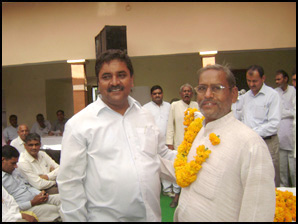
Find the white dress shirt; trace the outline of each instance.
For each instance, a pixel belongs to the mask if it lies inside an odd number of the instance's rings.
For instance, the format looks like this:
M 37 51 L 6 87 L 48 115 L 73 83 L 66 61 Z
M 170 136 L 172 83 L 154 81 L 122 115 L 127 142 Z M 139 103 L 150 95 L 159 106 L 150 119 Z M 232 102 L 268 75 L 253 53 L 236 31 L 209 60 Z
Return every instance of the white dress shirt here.
M 169 113 L 171 105 L 170 103 L 163 101 L 161 105 L 159 107 L 155 102 L 151 101 L 143 106 L 143 108 L 145 108 L 149 110 L 153 116 L 155 120 L 157 126 L 159 127 L 162 134 L 162 135 L 166 136 L 167 125 L 168 121 Z
M 279 126 L 281 119 L 281 105 L 280 98 L 276 90 L 272 88 L 265 85 L 265 82 L 259 91 L 255 96 L 251 90 L 244 94 L 244 97 L 240 98 L 240 100 L 243 100 L 242 105 L 243 105 L 242 110 L 242 117 L 240 120 L 244 122 L 248 126 L 258 133 L 261 137 L 265 137 L 270 136 L 277 134 Z
M 193 143 L 188 156 L 188 162 L 190 162 L 196 154 L 196 148 L 200 145 L 204 145 L 211 150 L 209 157 L 203 164 L 197 175 L 197 179 L 187 187 L 182 188 L 178 206 L 175 211 L 174 220 L 176 222 L 273 222 L 275 210 L 275 195 L 274 170 L 271 157 L 266 144 L 262 138 L 255 132 L 234 117 L 233 112 L 217 120 L 210 122 L 202 127 L 201 131 L 197 135 Z M 167 172 L 169 176 L 162 175 L 163 178 L 170 177 L 175 178 L 175 172 L 172 163 L 162 159 L 162 164 L 161 168 L 162 174 Z M 214 146 L 210 143 L 209 136 L 210 132 L 220 136 L 220 144 Z
M 174 160 L 176 153 L 165 146 L 165 139 L 160 133 L 158 128 L 155 124 L 153 116 L 129 95 L 128 99 L 129 107 L 123 116 L 111 109 L 99 98 L 69 119 L 66 124 L 62 142 L 62 147 L 60 167 L 57 179 L 65 221 L 95 222 L 112 221 L 161 221 L 160 198 L 161 185 L 160 180 L 160 161 L 159 156 Z
M 32 186 L 40 190 L 47 189 L 51 187 L 56 184 L 56 178 L 58 173 L 59 167 L 59 165 L 46 153 L 42 151 L 39 151 L 38 155 L 38 159 L 33 158 L 27 151 L 22 152 L 20 156 L 18 164 L 18 168 L 21 173 Z M 39 175 L 47 175 L 49 179 L 49 180 L 42 179 Z M 55 168 L 54 169 L 54 170 L 50 172 L 51 167 Z
M 18 220 L 22 219 L 22 214 L 21 216 L 20 210 L 18 205 L 12 196 L 7 192 L 3 186 L 2 187 L 2 222 L 15 222 Z
M 6 127 L 3 131 L 3 133 L 6 143 L 8 140 L 12 140 L 18 137 L 18 132 L 17 134 L 18 129 L 18 125 L 16 128 L 12 126 L 10 126 Z
M 292 151 L 294 148 L 293 128 L 294 112 L 294 105 L 293 100 L 295 99 L 296 95 L 296 89 L 292 86 L 288 85 L 287 89 L 284 91 L 279 87 L 275 89 L 278 92 L 281 99 L 282 109 L 282 114 L 280 123 L 280 127 L 278 131 L 278 136 L 280 144 L 280 148 L 284 150 L 287 150 Z
M 18 137 L 11 141 L 10 145 L 14 147 L 18 150 L 20 154 L 25 151 L 26 151 L 24 144 L 24 142 L 20 137 L 19 135 Z
M 178 146 L 182 143 L 184 136 L 184 130 L 186 126 L 183 124 L 184 120 L 184 113 L 187 108 L 197 108 L 198 110 L 198 103 L 193 101 L 190 102 L 190 104 L 186 104 L 183 100 L 178 100 L 180 101 L 173 102 L 171 105 L 168 122 L 167 129 L 166 140 L 166 144 L 170 145 L 174 145 L 174 149 L 177 150 Z
M 40 135 L 40 137 L 45 136 L 43 135 L 48 135 L 48 134 L 51 129 L 51 123 L 47 120 L 44 121 L 45 125 L 45 128 L 40 127 L 39 123 L 37 122 L 34 123 L 30 131 L 30 133 L 36 133 Z

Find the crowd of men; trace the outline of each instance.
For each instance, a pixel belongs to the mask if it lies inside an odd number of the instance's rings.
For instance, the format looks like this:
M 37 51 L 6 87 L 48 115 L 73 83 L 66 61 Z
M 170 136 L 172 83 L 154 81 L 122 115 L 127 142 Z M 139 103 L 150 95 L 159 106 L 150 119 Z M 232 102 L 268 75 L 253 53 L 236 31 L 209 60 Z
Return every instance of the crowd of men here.
M 12 206 L 17 221 L 22 218 L 27 220 L 80 222 L 91 221 L 161 221 L 160 194 L 162 185 L 164 195 L 173 197 L 170 207 L 176 207 L 174 221 L 211 221 L 215 222 L 256 221 L 273 221 L 275 210 L 275 188 L 280 186 L 291 187 L 296 186 L 296 150 L 295 145 L 296 115 L 296 74 L 292 75 L 293 86 L 288 85 L 289 77 L 285 71 L 279 70 L 276 74 L 276 90 L 265 84 L 265 73 L 260 65 L 252 65 L 247 69 L 246 78 L 250 90 L 239 97 L 234 75 L 227 67 L 220 65 L 209 65 L 198 70 L 198 86 L 194 88 L 186 83 L 178 90 L 182 99 L 171 103 L 163 101 L 163 89 L 158 84 L 151 88 L 152 101 L 142 106 L 128 94 L 133 86 L 134 74 L 132 63 L 126 52 L 118 50 L 107 50 L 96 61 L 96 74 L 101 95 L 98 99 L 76 114 L 66 123 L 61 123 L 57 113 L 58 121 L 53 125 L 63 133 L 62 148 L 60 164 L 56 163 L 40 149 L 41 144 L 40 137 L 45 134 L 51 135 L 55 132 L 41 114 L 37 114 L 37 123 L 32 128 L 35 133 L 30 133 L 26 125 L 17 126 L 16 116 L 11 121 L 12 127 L 18 129 L 13 141 L 6 136 L 7 144 L 2 147 L 2 193 L 13 206 L 6 204 L 5 211 L 9 211 Z M 182 153 L 177 150 L 185 139 L 184 111 L 189 108 L 197 108 L 204 118 L 201 129 L 188 147 L 187 162 L 184 167 L 187 171 L 195 161 L 199 146 L 204 146 L 212 152 L 199 170 L 196 177 L 188 187 L 177 186 L 177 178 L 187 178 L 175 175 L 174 160 Z M 214 132 L 220 139 L 220 144 L 214 145 L 210 143 L 209 136 Z M 191 99 L 196 94 L 196 102 Z
M 36 133 L 40 135 L 40 136 L 44 136 L 48 135 L 50 136 L 57 135 L 62 136 L 64 131 L 64 126 L 68 119 L 64 117 L 64 111 L 59 109 L 56 113 L 57 119 L 52 123 L 44 118 L 43 114 L 40 113 L 36 115 L 36 121 L 32 126 L 30 130 L 30 133 Z M 18 125 L 18 120 L 17 115 L 13 114 L 9 116 L 9 120 L 10 124 L 8 127 L 4 128 L 2 134 L 3 134 L 2 139 L 4 138 L 5 144 L 9 144 L 19 136 L 19 132 L 21 131 L 19 127 L 23 125 L 25 125 L 29 131 L 27 124 Z

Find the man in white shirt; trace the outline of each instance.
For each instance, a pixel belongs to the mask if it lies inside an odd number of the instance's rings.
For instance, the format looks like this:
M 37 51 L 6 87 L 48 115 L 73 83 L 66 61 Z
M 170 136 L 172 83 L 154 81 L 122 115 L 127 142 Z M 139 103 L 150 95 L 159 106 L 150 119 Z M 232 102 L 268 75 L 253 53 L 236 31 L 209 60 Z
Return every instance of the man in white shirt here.
M 2 222 L 37 222 L 36 218 L 33 216 L 25 213 L 21 213 L 18 205 L 12 196 L 7 192 L 3 186 L 2 187 Z
M 264 83 L 266 78 L 262 67 L 258 65 L 251 65 L 247 70 L 246 76 L 248 87 L 249 85 L 250 90 L 241 98 L 242 102 L 242 110 L 241 121 L 248 126 L 258 133 L 265 141 L 267 145 L 272 158 L 275 170 L 275 186 L 278 187 L 280 186 L 280 174 L 279 151 L 279 140 L 277 134 L 280 123 L 281 117 L 281 104 L 279 95 L 276 90 L 268 86 Z
M 19 170 L 31 185 L 39 190 L 43 190 L 50 194 L 58 194 L 58 189 L 56 183 L 56 179 L 59 169 L 59 165 L 46 153 L 40 150 L 41 144 L 39 135 L 35 133 L 31 133 L 26 136 L 25 141 L 25 146 L 26 150 L 20 156 L 18 164 Z
M 51 123 L 47 120 L 45 120 L 43 114 L 37 114 L 36 117 L 37 122 L 34 123 L 30 131 L 30 133 L 35 133 L 41 136 L 45 136 L 49 134 L 51 129 Z
M 179 93 L 181 97 L 181 100 L 172 103 L 171 106 L 167 127 L 166 142 L 169 148 L 173 150 L 177 150 L 178 146 L 182 143 L 184 135 L 184 130 L 186 126 L 183 124 L 184 120 L 184 113 L 187 108 L 197 108 L 198 110 L 198 106 L 197 102 L 191 100 L 193 96 L 193 88 L 190 84 L 186 83 L 180 87 L 180 89 Z M 180 189 L 180 187 L 175 183 L 173 183 L 173 190 L 175 194 L 175 196 L 173 200 L 169 206 L 175 208 L 178 204 Z
M 76 114 L 66 123 L 62 141 L 62 150 L 60 164 L 60 168 L 57 179 L 62 205 L 62 211 L 65 216 L 65 221 L 72 222 L 77 221 L 82 222 L 137 221 L 141 222 L 148 221 L 161 221 L 160 197 L 161 186 L 160 181 L 160 156 L 173 160 L 176 154 L 167 148 L 164 139 L 154 121 L 154 117 L 129 95 L 133 86 L 133 68 L 130 58 L 122 50 L 108 50 L 100 55 L 96 62 L 96 73 L 98 81 L 98 87 L 101 94 L 98 99 Z
M 18 131 L 17 116 L 13 114 L 11 116 L 10 114 L 9 121 L 11 125 L 7 127 L 3 130 L 3 134 L 6 142 L 8 144 L 10 144 L 12 140 L 18 137 L 17 129 Z
M 24 144 L 25 139 L 26 137 L 29 133 L 29 129 L 27 125 L 23 124 L 21 124 L 20 126 L 19 124 L 18 131 L 18 137 L 13 140 L 12 141 L 10 145 L 14 146 L 19 152 L 20 154 L 25 151 L 26 151 Z
M 160 131 L 164 137 L 166 136 L 167 124 L 169 115 L 170 107 L 170 103 L 163 101 L 163 92 L 162 87 L 158 85 L 155 85 L 151 87 L 151 97 L 152 101 L 149 102 L 142 107 L 150 111 L 153 116 L 155 120 L 156 125 L 158 126 Z M 172 183 L 166 180 L 162 179 L 161 181 L 163 186 L 163 193 L 165 196 L 174 197 L 175 195 L 172 191 L 171 186 L 172 188 Z
M 275 80 L 278 87 L 275 90 L 278 92 L 281 99 L 282 107 L 282 115 L 280 125 L 278 132 L 279 143 L 280 169 L 280 187 L 296 187 L 296 161 L 294 157 L 294 139 L 293 134 L 294 112 L 294 101 L 296 97 L 296 89 L 292 86 L 288 85 L 289 77 L 287 73 L 283 70 L 278 70 L 276 73 Z
M 198 71 L 197 99 L 201 112 L 205 118 L 202 124 L 202 128 L 194 138 L 192 143 L 186 144 L 190 149 L 186 156 L 187 158 L 186 165 L 180 166 L 180 170 L 183 169 L 187 171 L 190 164 L 197 163 L 197 157 L 194 162 L 194 156 L 201 158 L 204 155 L 197 149 L 203 146 L 211 151 L 208 158 L 202 164 L 196 175 L 196 179 L 193 179 L 189 185 L 182 188 L 178 206 L 175 211 L 174 218 L 174 222 L 273 222 L 275 210 L 275 199 L 274 170 L 270 154 L 266 145 L 262 138 L 254 131 L 235 118 L 231 110 L 231 106 L 237 99 L 238 92 L 234 75 L 228 68 L 220 65 L 209 65 L 202 68 Z M 168 173 L 168 176 L 161 175 L 165 178 L 175 177 L 175 171 L 173 167 L 173 163 L 162 159 L 162 164 L 161 168 L 162 174 Z M 214 144 L 210 139 L 210 134 L 215 134 L 220 140 L 219 144 Z M 188 178 L 188 172 L 183 172 L 179 178 L 183 179 Z M 198 123 L 194 128 L 199 128 Z M 182 155 L 178 153 L 177 158 Z

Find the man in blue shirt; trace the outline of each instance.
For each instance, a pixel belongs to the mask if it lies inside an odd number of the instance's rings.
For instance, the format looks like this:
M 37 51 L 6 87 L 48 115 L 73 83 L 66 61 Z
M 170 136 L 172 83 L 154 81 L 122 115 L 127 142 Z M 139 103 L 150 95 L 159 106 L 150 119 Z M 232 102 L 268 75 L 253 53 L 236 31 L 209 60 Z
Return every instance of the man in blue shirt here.
M 281 119 L 281 103 L 279 95 L 274 89 L 270 87 L 265 84 L 265 78 L 264 71 L 262 67 L 258 65 L 251 65 L 247 70 L 246 76 L 247 82 L 250 89 L 242 98 L 242 106 L 243 104 L 242 113 L 240 119 L 242 121 L 248 126 L 258 133 L 262 137 L 266 143 L 270 152 L 272 158 L 275 171 L 275 186 L 278 187 L 280 186 L 280 176 L 279 153 L 279 140 L 277 134 Z

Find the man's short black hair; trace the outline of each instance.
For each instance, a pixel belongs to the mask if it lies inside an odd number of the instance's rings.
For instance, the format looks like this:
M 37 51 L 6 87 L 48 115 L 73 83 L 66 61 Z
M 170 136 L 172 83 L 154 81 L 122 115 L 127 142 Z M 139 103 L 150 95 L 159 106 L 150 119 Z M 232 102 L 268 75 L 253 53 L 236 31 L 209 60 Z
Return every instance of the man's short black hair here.
M 27 142 L 29 141 L 35 140 L 41 142 L 41 139 L 39 134 L 35 133 L 29 133 L 26 137 L 24 141 L 25 143 L 29 143 Z
M 163 91 L 162 87 L 158 85 L 155 85 L 151 87 L 151 95 L 153 91 L 157 89 L 160 89 L 162 94 L 163 92 Z
M 100 54 L 99 58 L 96 59 L 96 63 L 95 67 L 97 80 L 99 79 L 98 75 L 104 63 L 108 63 L 113 60 L 119 60 L 125 63 L 127 67 L 130 72 L 130 76 L 133 76 L 133 72 L 134 74 L 132 63 L 129 57 L 126 52 L 119 49 L 110 49 Z
M 282 74 L 283 76 L 283 78 L 287 78 L 287 84 L 289 81 L 289 76 L 287 72 L 281 69 L 276 71 L 276 76 L 278 74 Z
M 57 110 L 56 114 L 57 116 L 60 111 L 64 116 L 64 111 L 60 109 L 58 110 Z
M 43 114 L 40 113 L 36 115 L 36 119 L 38 119 L 38 117 L 44 118 Z
M 13 119 L 11 118 L 16 118 L 17 120 L 17 116 L 14 114 L 13 114 L 9 116 L 9 120 Z
M 20 154 L 16 148 L 10 145 L 5 145 L 3 146 L 2 147 L 2 157 L 3 157 L 7 160 L 9 160 L 13 158 L 18 158 Z
M 253 71 L 257 70 L 261 78 L 263 77 L 264 73 L 264 69 L 259 65 L 251 65 L 247 70 L 247 72 L 252 71 Z

